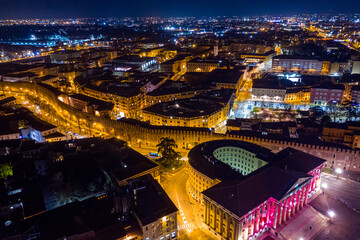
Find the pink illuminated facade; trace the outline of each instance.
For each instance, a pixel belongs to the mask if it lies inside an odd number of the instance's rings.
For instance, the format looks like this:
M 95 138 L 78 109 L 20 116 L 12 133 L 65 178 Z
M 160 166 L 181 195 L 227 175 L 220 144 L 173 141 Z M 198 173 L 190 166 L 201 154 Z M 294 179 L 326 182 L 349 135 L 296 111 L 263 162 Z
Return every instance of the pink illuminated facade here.
M 284 169 L 279 166 L 269 167 L 232 186 L 215 186 L 203 192 L 205 210 L 204 213 L 204 222 L 209 228 L 214 235 L 219 236 L 223 239 L 236 240 L 247 240 L 254 236 L 261 234 L 265 229 L 270 228 L 275 229 L 298 213 L 307 203 L 309 197 L 320 188 L 320 175 L 323 164 L 322 163 L 308 172 L 301 172 L 299 171 L 294 174 L 293 170 L 289 171 L 286 164 Z M 253 201 L 254 204 L 260 201 L 262 202 L 247 212 Z M 273 181 L 273 185 L 267 181 Z M 261 190 L 264 193 L 256 193 Z

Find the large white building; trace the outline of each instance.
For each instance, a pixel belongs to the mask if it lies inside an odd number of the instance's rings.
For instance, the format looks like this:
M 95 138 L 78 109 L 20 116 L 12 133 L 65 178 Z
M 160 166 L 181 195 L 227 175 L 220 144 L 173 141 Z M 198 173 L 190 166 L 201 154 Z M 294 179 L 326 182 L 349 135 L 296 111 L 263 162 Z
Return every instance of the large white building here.
M 261 87 L 253 87 L 252 89 L 251 98 L 252 100 L 257 101 L 263 101 L 280 102 L 284 102 L 286 93 L 286 89 L 284 88 L 279 88 Z

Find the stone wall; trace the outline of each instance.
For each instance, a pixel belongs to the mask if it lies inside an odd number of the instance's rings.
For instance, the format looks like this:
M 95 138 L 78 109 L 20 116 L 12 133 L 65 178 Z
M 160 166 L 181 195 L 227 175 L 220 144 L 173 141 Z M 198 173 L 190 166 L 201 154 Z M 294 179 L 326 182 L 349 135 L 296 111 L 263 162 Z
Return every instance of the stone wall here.
M 10 83 L 0 81 L 0 93 L 14 96 L 18 93 L 18 97 L 22 94 L 31 95 L 40 99 L 53 107 L 54 111 L 62 118 L 63 123 L 67 121 L 74 124 L 81 122 L 79 129 L 84 128 L 85 133 L 93 135 L 101 131 L 105 136 L 116 137 L 121 139 L 127 141 L 130 146 L 152 149 L 156 152 L 156 146 L 162 137 L 169 137 L 175 140 L 180 150 L 188 150 L 200 143 L 213 140 L 222 139 L 235 139 L 250 142 L 270 149 L 275 153 L 289 147 L 297 149 L 327 160 L 325 167 L 342 168 L 347 170 L 360 172 L 360 156 L 359 151 L 351 150 L 339 147 L 337 148 L 311 144 L 307 144 L 296 142 L 289 140 L 276 140 L 265 138 L 243 136 L 232 134 L 217 134 L 206 128 L 195 128 L 173 127 L 154 126 L 138 121 L 130 121 L 122 122 L 105 118 L 98 117 L 75 109 L 59 100 L 57 93 L 53 89 L 32 83 Z M 95 129 L 94 122 L 100 127 Z

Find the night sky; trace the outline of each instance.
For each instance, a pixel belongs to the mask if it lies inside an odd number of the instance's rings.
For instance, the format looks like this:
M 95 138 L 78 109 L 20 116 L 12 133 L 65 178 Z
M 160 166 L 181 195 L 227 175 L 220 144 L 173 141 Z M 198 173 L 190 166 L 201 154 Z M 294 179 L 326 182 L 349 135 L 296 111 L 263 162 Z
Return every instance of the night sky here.
M 360 4 L 358 0 L 258 0 L 178 0 L 176 1 L 170 0 L 74 0 L 0 0 L 0 19 L 13 18 L 29 18 L 74 17 L 92 17 L 155 16 L 217 16 L 221 15 L 232 16 L 273 15 L 290 15 L 296 13 L 327 13 L 331 10 L 335 13 L 360 13 Z

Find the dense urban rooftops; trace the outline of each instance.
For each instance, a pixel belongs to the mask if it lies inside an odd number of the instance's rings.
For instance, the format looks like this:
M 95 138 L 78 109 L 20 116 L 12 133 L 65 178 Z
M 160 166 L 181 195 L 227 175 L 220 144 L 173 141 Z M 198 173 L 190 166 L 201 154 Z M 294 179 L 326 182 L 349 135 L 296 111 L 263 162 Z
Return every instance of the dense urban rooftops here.
M 239 80 L 243 74 L 243 72 L 236 69 L 231 70 L 225 69 L 216 69 L 211 72 L 210 72 L 206 81 L 208 83 L 214 83 L 212 84 L 220 83 L 237 84 Z
M 224 106 L 216 102 L 201 98 L 192 98 L 190 99 L 181 99 L 173 101 L 161 103 L 156 104 L 143 109 L 143 111 L 152 113 L 162 115 L 177 117 L 189 118 L 209 115 L 214 113 L 220 110 Z
M 234 91 L 230 89 L 223 89 L 221 90 L 214 90 L 206 94 L 197 96 L 192 98 L 181 99 L 167 102 L 158 103 L 143 109 L 143 111 L 163 115 L 177 117 L 189 118 L 209 115 L 214 113 L 222 109 L 233 97 Z

